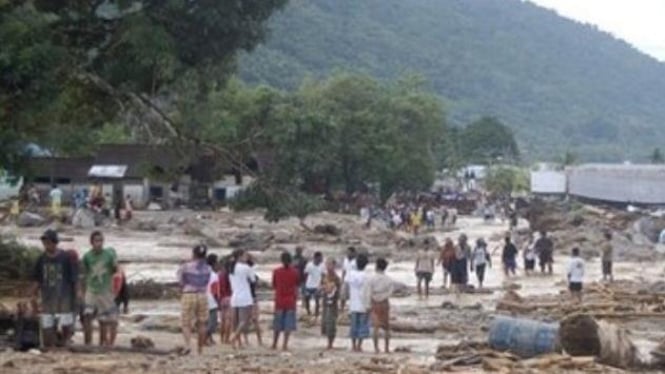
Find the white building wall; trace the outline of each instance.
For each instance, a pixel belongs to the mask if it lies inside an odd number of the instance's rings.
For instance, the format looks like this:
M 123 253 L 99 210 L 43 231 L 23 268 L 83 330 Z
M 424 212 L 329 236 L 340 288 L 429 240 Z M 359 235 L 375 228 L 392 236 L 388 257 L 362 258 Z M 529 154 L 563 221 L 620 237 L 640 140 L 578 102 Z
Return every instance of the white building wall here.
M 530 184 L 532 193 L 541 194 L 565 194 L 567 191 L 567 178 L 565 172 L 561 171 L 532 171 L 530 174 Z
M 586 198 L 625 203 L 629 202 L 647 204 L 665 204 L 665 167 L 654 165 L 584 165 L 579 167 L 568 169 L 568 190 L 571 195 Z

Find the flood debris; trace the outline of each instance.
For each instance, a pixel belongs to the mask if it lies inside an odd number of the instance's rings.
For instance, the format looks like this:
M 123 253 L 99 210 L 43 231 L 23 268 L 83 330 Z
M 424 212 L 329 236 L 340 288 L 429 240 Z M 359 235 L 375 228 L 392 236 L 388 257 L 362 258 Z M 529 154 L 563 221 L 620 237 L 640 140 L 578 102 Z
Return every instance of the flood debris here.
M 559 339 L 564 350 L 572 356 L 595 356 L 600 363 L 621 368 L 629 368 L 640 364 L 635 346 L 632 341 L 628 331 L 616 325 L 606 321 L 598 321 L 589 315 L 579 314 L 567 317 L 560 322 Z

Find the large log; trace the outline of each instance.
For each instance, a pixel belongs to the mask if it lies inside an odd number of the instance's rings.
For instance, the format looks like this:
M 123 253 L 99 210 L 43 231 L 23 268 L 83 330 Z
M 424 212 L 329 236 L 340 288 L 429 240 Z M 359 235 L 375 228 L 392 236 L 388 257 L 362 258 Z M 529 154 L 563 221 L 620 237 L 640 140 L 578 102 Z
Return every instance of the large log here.
M 583 314 L 576 314 L 563 319 L 560 324 L 559 337 L 561 345 L 566 352 L 573 356 L 596 356 L 600 363 L 621 368 L 628 368 L 639 364 L 636 348 L 632 342 L 626 330 L 605 321 L 597 321 L 592 316 Z
M 135 349 L 137 348 L 119 346 L 111 347 L 88 346 L 82 345 L 72 345 L 67 348 L 71 353 L 90 354 L 94 354 L 119 353 L 142 354 L 164 356 L 175 354 L 180 354 L 182 350 L 176 349 L 166 350 L 153 348 L 141 349 Z

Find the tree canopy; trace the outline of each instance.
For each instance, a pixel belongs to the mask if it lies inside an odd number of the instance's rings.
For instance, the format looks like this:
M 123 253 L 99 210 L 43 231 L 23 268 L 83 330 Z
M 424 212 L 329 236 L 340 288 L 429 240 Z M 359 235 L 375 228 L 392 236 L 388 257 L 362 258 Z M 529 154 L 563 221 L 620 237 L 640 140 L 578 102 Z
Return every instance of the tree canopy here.
M 626 43 L 589 25 L 577 23 L 527 1 L 505 0 L 444 1 L 440 0 L 292 0 L 285 10 L 271 20 L 273 31 L 265 44 L 243 57 L 240 67 L 242 79 L 295 90 L 305 76 L 324 77 L 340 67 L 364 72 L 380 79 L 394 79 L 406 71 L 421 74 L 445 102 L 451 126 L 463 126 L 485 115 L 497 117 L 513 130 L 525 160 L 544 158 L 552 160 L 567 150 L 575 152 L 582 161 L 622 161 L 628 158 L 644 159 L 644 149 L 651 149 L 665 142 L 661 124 L 665 122 L 665 65 L 641 53 Z
M 285 4 L 287 0 L 268 0 L 126 1 L 39 1 L 0 1 L 0 38 L 2 42 L 0 53 L 0 143 L 3 147 L 2 163 L 8 165 L 15 163 L 15 156 L 26 141 L 35 141 L 63 152 L 76 151 L 76 147 L 93 142 L 98 131 L 112 121 L 138 126 L 132 130 L 136 134 L 141 132 L 154 140 L 160 141 L 160 132 L 147 126 L 152 118 L 166 127 L 166 134 L 187 130 L 187 118 L 176 121 L 171 118 L 172 111 L 195 100 L 202 101 L 234 71 L 235 57 L 240 50 L 250 50 L 264 37 L 266 21 L 273 12 Z M 127 116 L 141 117 L 132 122 Z

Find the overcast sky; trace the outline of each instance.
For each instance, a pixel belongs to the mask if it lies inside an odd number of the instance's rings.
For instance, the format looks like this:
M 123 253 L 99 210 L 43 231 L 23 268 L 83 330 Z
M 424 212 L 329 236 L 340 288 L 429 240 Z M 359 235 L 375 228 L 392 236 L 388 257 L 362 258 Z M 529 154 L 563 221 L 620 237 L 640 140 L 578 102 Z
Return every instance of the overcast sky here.
M 528 0 L 544 7 L 556 10 L 560 15 L 583 22 L 597 25 L 599 29 L 612 33 L 617 37 L 623 39 L 642 51 L 660 60 L 665 62 L 665 0 Z

